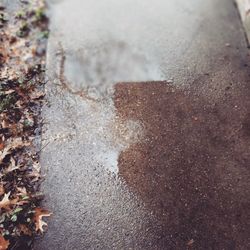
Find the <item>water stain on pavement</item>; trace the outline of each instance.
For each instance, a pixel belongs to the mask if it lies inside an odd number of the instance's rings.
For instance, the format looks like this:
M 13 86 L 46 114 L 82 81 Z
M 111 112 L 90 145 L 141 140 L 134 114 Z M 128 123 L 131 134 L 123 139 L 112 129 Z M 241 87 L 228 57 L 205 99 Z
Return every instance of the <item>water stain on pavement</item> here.
M 144 139 L 140 142 L 133 145 L 119 155 L 119 175 L 127 184 L 131 191 L 137 194 L 157 217 L 163 228 L 161 234 L 163 238 L 171 235 L 176 249 L 185 249 L 188 244 L 193 245 L 194 249 L 235 249 L 241 245 L 246 250 L 249 228 L 249 190 L 249 173 L 248 168 L 250 161 L 250 139 L 248 135 L 249 121 L 249 115 L 245 116 L 242 111 L 244 107 L 235 107 L 232 99 L 228 98 L 226 102 L 219 102 L 210 104 L 207 100 L 197 95 L 196 91 L 185 88 L 178 88 L 165 82 L 150 82 L 146 83 L 120 83 L 115 86 L 114 100 L 116 109 L 120 119 L 138 119 L 143 125 L 145 131 Z M 246 105 L 250 99 L 246 97 L 242 104 Z M 172 247 L 167 242 L 165 246 Z
M 48 167 L 44 188 L 46 196 L 46 205 L 54 214 L 45 238 L 37 243 L 37 249 L 187 249 L 249 249 L 248 233 L 249 203 L 249 110 L 250 104 L 249 73 L 243 65 L 247 60 L 242 28 L 232 2 L 225 0 L 190 1 L 114 0 L 92 1 L 82 0 L 52 0 L 50 34 L 47 56 L 47 74 L 50 81 L 46 86 L 47 96 L 50 106 L 44 107 L 43 114 L 45 121 L 43 139 L 51 143 L 42 150 L 41 160 L 43 165 Z M 149 82 L 172 78 L 173 86 L 167 82 Z M 58 44 L 62 45 L 65 55 L 63 63 Z M 224 45 L 230 42 L 230 48 Z

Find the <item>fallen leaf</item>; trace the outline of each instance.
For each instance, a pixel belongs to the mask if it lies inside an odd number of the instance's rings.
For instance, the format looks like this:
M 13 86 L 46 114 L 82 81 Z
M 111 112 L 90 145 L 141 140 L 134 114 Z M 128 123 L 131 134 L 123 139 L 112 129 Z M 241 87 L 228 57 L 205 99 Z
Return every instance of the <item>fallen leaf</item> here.
M 39 208 L 35 208 L 34 221 L 36 229 L 36 231 L 40 231 L 42 233 L 44 232 L 43 227 L 43 226 L 47 226 L 47 223 L 42 220 L 44 218 L 42 217 L 47 217 L 51 216 L 52 212 L 51 214 L 49 211 Z
M 33 171 L 31 173 L 27 174 L 27 178 L 28 177 L 32 179 L 31 182 L 35 182 L 39 180 L 41 178 L 40 167 L 41 169 L 39 162 L 34 162 L 33 167 Z
M 5 157 L 9 154 L 10 154 L 9 150 L 11 149 L 9 147 L 5 147 L 7 148 L 3 148 L 5 149 L 1 151 L 0 154 L 0 164 L 1 164 Z
M 4 209 L 9 210 L 10 208 L 10 206 L 17 204 L 18 198 L 12 199 L 13 200 L 9 199 L 10 193 L 10 192 L 6 194 L 5 193 L 3 198 L 0 202 L 0 209 Z
M 22 224 L 19 225 L 20 232 L 24 234 L 25 235 L 32 236 L 32 232 L 31 231 L 26 225 Z
M 18 169 L 22 166 L 20 165 L 16 165 L 15 160 L 14 161 L 13 157 L 11 157 L 10 162 L 10 164 L 7 169 L 4 170 L 5 175 L 6 174 Z
M 2 120 L 1 123 L 2 128 L 8 128 L 8 124 L 6 120 L 6 116 L 5 118 L 4 113 L 1 117 Z
M 0 184 L 0 195 L 3 195 L 5 191 L 4 192 L 4 188 L 3 184 Z
M 0 152 L 0 164 L 1 164 L 5 157 L 10 154 L 12 150 L 17 149 L 21 147 L 29 146 L 30 144 L 29 142 L 25 142 L 20 138 L 15 138 L 14 140 L 10 141 L 8 145 Z
M 4 240 L 6 239 L 1 235 L 0 236 L 0 250 L 7 250 L 9 245 L 9 241 L 8 240 Z
M 21 206 L 22 206 L 29 203 L 31 201 L 27 200 L 21 200 L 17 202 L 16 205 Z
M 26 196 L 27 195 L 27 191 L 25 187 L 17 187 L 18 192 L 17 195 L 20 196 Z
M 6 206 L 10 203 L 9 196 L 10 196 L 10 192 L 6 194 L 5 193 L 3 198 L 1 202 L 0 200 L 0 208 L 2 208 Z
M 15 90 L 11 89 L 13 90 L 2 91 L 2 94 L 7 95 L 11 94 L 15 92 Z
M 29 95 L 32 100 L 36 100 L 41 98 L 45 96 L 45 93 L 42 91 L 35 91 L 33 92 Z
M 39 173 L 41 169 L 40 163 L 37 161 L 33 163 L 33 168 Z

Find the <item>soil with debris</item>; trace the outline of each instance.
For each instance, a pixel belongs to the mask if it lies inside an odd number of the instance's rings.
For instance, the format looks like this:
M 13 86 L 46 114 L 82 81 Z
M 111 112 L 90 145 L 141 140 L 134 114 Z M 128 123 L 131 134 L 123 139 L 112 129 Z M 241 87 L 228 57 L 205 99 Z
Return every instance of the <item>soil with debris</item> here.
M 16 0 L 8 3 L 3 1 L 0 7 L 0 125 L 0 234 L 0 249 L 31 249 L 33 244 L 34 237 L 42 233 L 46 224 L 42 219 L 51 214 L 46 209 L 40 208 L 39 204 L 43 197 L 39 192 L 39 188 L 42 178 L 40 174 L 39 153 L 41 149 L 40 145 L 41 123 L 40 111 L 44 95 L 44 76 L 46 43 L 48 35 L 48 20 L 45 14 L 45 6 L 44 2 L 39 0 L 21 1 Z

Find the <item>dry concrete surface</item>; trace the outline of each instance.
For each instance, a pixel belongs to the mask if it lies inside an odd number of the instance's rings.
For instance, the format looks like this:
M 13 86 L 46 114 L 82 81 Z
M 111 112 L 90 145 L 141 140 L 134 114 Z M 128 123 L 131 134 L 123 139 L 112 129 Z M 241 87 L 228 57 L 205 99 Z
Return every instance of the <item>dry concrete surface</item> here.
M 35 250 L 92 249 L 212 249 L 218 250 L 250 249 L 250 185 L 249 181 L 250 151 L 250 66 L 249 55 L 242 25 L 234 2 L 229 0 L 104 0 L 100 1 L 76 0 L 56 0 L 49 3 L 51 35 L 49 39 L 47 59 L 47 104 L 43 110 L 44 121 L 43 148 L 41 157 L 45 178 L 42 188 L 45 195 L 44 205 L 53 212 L 47 233 L 36 241 Z

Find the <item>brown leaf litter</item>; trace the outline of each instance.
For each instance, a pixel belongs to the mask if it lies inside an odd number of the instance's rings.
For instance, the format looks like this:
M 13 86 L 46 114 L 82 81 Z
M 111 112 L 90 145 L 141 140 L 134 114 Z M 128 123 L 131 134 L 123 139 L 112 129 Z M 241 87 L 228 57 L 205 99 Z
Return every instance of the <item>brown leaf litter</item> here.
M 40 171 L 39 154 L 41 126 L 41 121 L 40 112 L 44 95 L 44 86 L 45 82 L 44 77 L 45 57 L 46 41 L 48 34 L 47 25 L 48 21 L 44 12 L 45 6 L 43 0 L 32 0 L 23 2 L 16 0 L 8 4 L 15 8 L 9 8 L 0 4 L 0 36 L 1 40 L 0 47 L 0 250 L 13 249 L 31 249 L 34 237 L 39 234 L 44 232 L 44 226 L 48 225 L 43 221 L 43 217 L 47 217 L 52 214 L 39 206 L 40 202 L 43 197 L 39 192 L 39 189 L 42 178 Z

